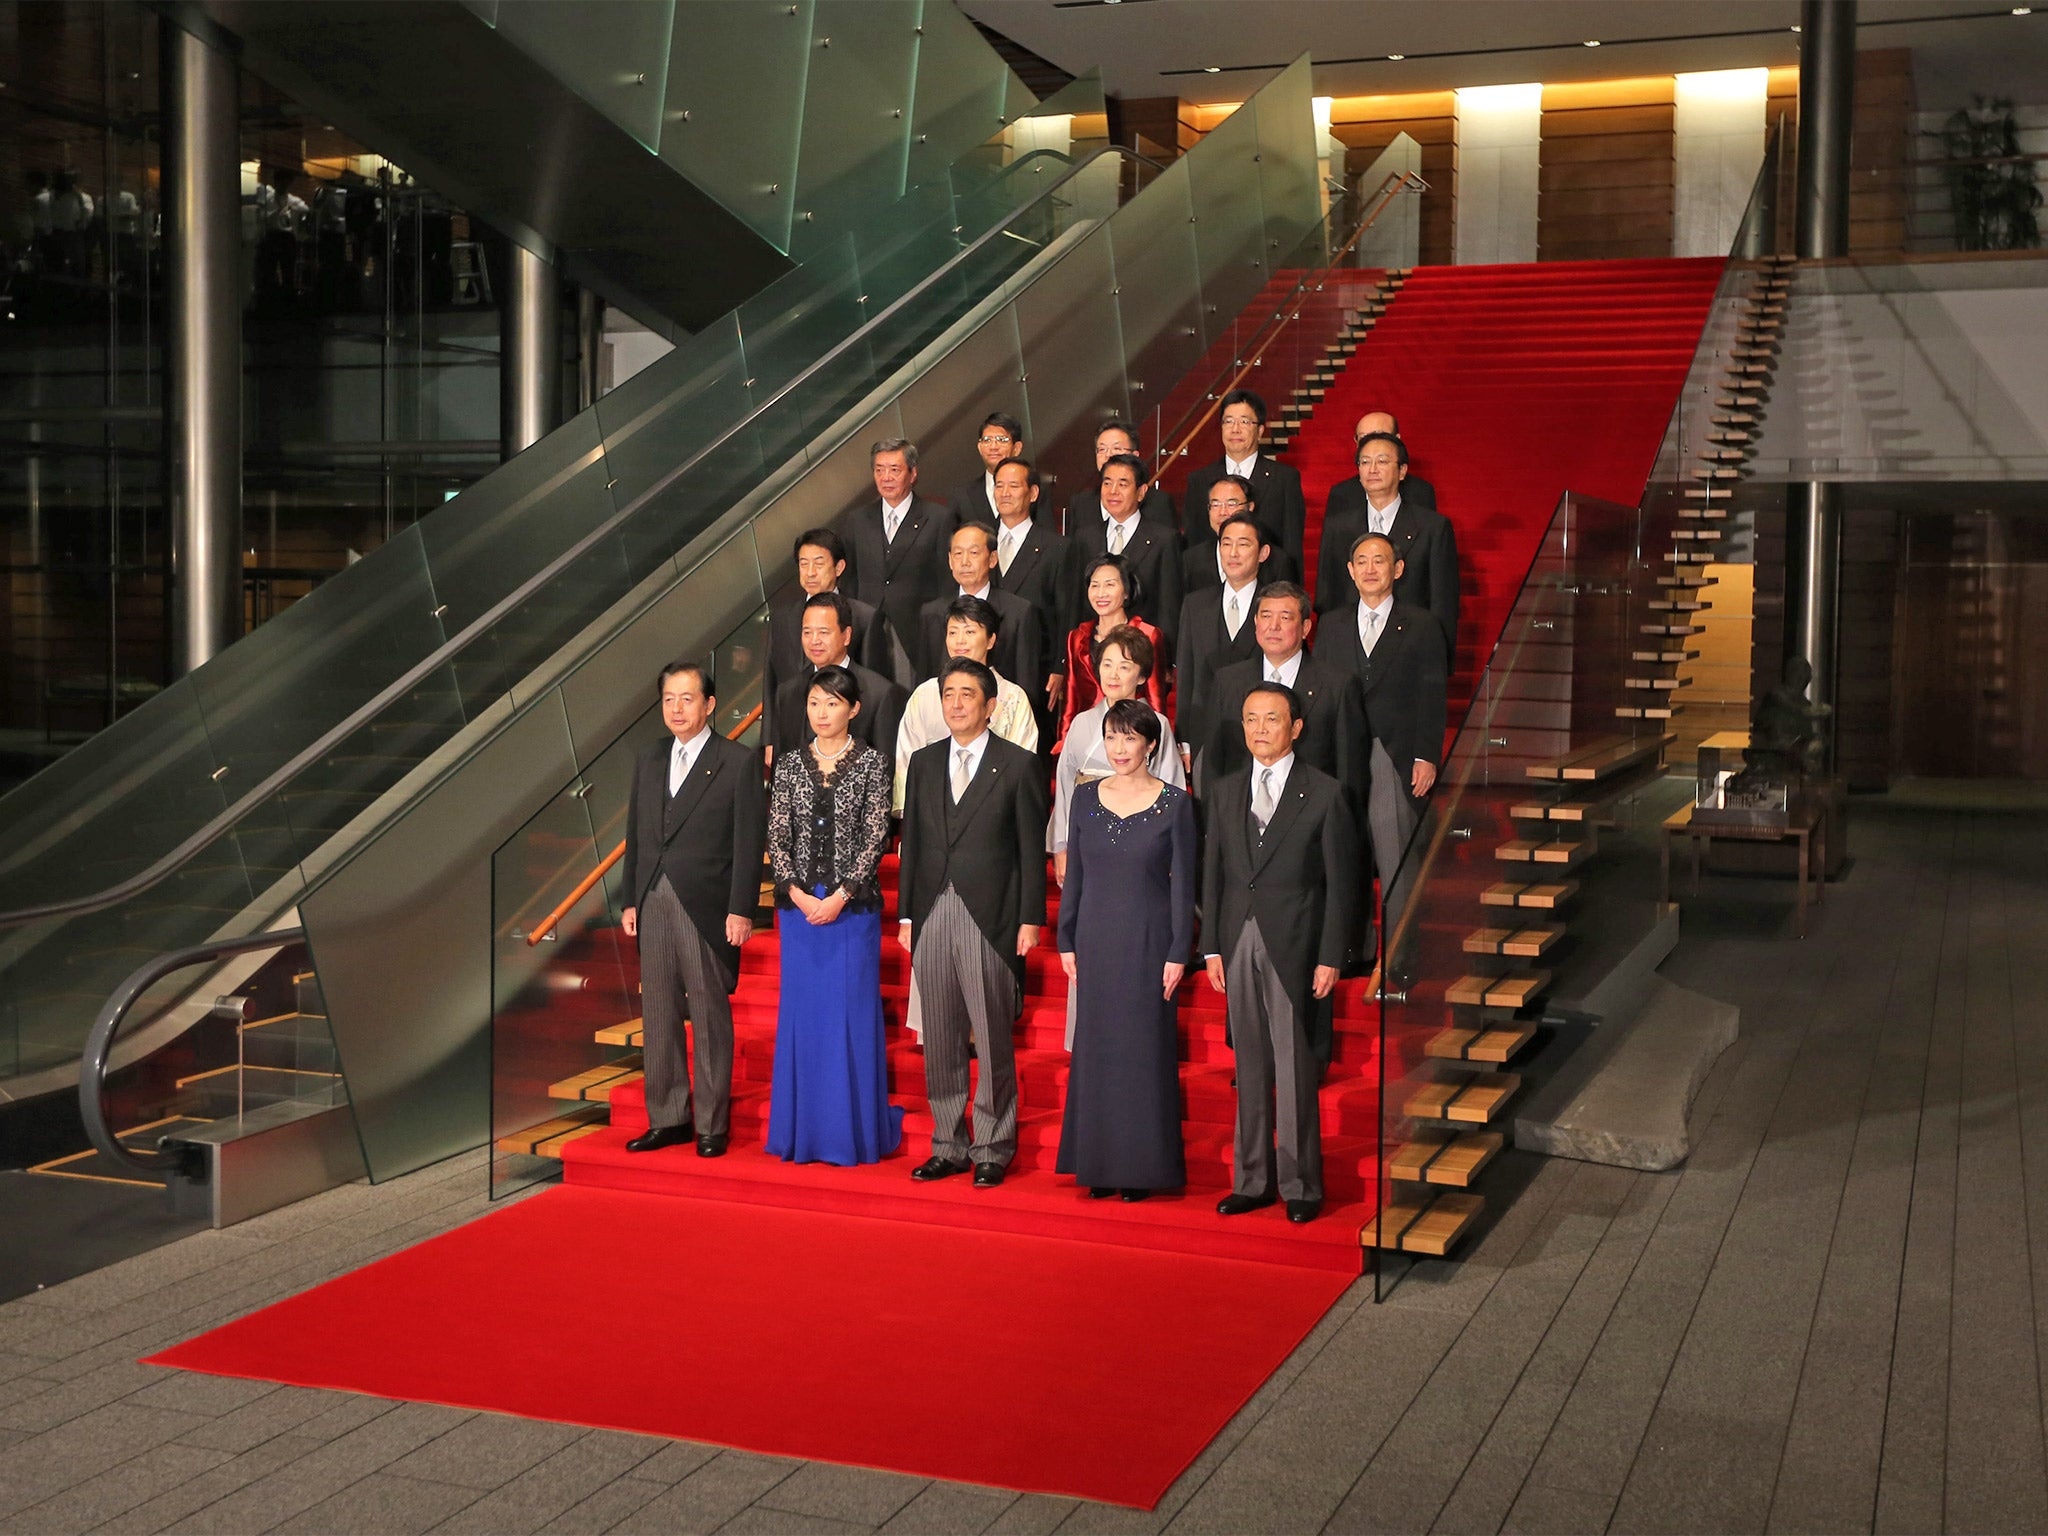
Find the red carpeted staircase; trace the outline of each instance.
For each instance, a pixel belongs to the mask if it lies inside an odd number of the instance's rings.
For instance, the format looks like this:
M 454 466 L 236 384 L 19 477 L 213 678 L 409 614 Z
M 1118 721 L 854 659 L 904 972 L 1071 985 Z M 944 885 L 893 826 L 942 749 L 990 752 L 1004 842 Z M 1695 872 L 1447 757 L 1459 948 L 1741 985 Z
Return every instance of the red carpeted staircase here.
M 1320 546 L 1321 512 L 1330 486 L 1355 474 L 1352 426 L 1368 409 L 1394 412 L 1412 457 L 1412 472 L 1430 480 L 1456 530 L 1463 580 L 1457 673 L 1452 686 L 1452 724 L 1460 720 L 1561 494 L 1568 491 L 1633 505 L 1641 498 L 1725 263 L 1705 258 L 1417 268 L 1321 400 L 1287 457 L 1300 472 L 1309 501 L 1308 570 L 1313 575 Z
M 892 1101 L 907 1108 L 903 1148 L 880 1164 L 853 1169 L 787 1164 L 762 1152 L 780 987 L 777 937 L 759 932 L 744 950 L 741 985 L 733 1001 L 737 1039 L 731 1151 L 722 1159 L 700 1159 L 688 1148 L 630 1155 L 622 1144 L 647 1126 L 641 1080 L 628 1065 L 615 1078 L 587 1085 L 609 1099 L 611 1123 L 559 1146 L 569 1184 L 742 1200 L 1357 1272 L 1361 1263 L 1359 1231 L 1370 1213 L 1377 1128 L 1376 1011 L 1357 979 L 1340 985 L 1335 1058 L 1322 1094 L 1328 1204 L 1320 1220 L 1295 1227 L 1274 1208 L 1229 1221 L 1216 1215 L 1214 1201 L 1229 1189 L 1234 1095 L 1221 1000 L 1198 975 L 1184 983 L 1179 1003 L 1189 1189 L 1136 1204 L 1090 1200 L 1071 1178 L 1054 1173 L 1068 1060 L 1064 1042 L 1067 979 L 1051 946 L 1042 944 L 1029 958 L 1026 1004 L 1015 1030 L 1020 1098 L 1020 1147 L 1008 1181 L 997 1190 L 974 1190 L 964 1177 L 926 1186 L 912 1182 L 908 1171 L 928 1155 L 931 1131 L 920 1051 L 900 1022 L 907 995 L 908 959 L 895 937 L 895 860 L 891 855 L 882 871 L 889 904 L 882 955 Z M 630 1031 L 612 1030 L 610 1043 L 638 1043 Z

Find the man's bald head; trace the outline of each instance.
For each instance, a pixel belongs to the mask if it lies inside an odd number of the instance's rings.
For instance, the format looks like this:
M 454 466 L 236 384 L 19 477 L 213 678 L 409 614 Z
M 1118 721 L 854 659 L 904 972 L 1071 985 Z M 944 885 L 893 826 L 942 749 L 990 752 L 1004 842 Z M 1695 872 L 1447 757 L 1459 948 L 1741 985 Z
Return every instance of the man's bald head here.
M 1374 411 L 1361 415 L 1354 428 L 1354 441 L 1360 441 L 1369 434 L 1384 433 L 1399 437 L 1397 419 L 1391 412 Z

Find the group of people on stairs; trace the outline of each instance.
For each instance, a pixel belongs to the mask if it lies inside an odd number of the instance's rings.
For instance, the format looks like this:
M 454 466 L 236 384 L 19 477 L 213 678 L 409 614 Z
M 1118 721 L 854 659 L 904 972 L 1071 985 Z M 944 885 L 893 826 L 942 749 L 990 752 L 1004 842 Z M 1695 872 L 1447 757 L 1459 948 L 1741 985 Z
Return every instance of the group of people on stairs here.
M 1333 1050 L 1332 993 L 1345 970 L 1406 969 L 1402 871 L 1441 762 L 1459 597 L 1456 537 L 1388 414 L 1368 413 L 1355 427 L 1357 473 L 1325 496 L 1314 596 L 1302 585 L 1309 523 L 1298 474 L 1260 449 L 1267 407 L 1242 389 L 1221 402 L 1221 458 L 1188 477 L 1186 529 L 1120 420 L 1097 431 L 1095 480 L 1053 527 L 1017 420 L 991 411 L 974 443 L 984 471 L 943 503 L 919 495 L 917 446 L 888 438 L 871 447 L 874 496 L 796 540 L 797 591 L 771 605 L 761 755 L 714 732 L 716 682 L 705 664 L 680 660 L 660 674 L 660 708 L 669 736 L 637 759 L 625 847 L 626 930 L 641 946 L 648 1130 L 626 1144 L 637 1153 L 692 1142 L 704 1158 L 727 1151 L 739 953 L 752 934 L 764 856 L 772 874 L 782 979 L 765 1150 L 792 1161 L 872 1163 L 899 1149 L 905 1111 L 889 1101 L 881 966 L 884 858 L 897 840 L 899 937 L 912 962 L 907 1024 L 920 1038 L 933 1134 L 911 1178 L 1001 1185 L 1019 1146 L 1013 1027 L 1025 1002 L 1026 958 L 1047 929 L 1049 875 L 1058 888 L 1050 935 L 1067 979 L 1069 1072 L 1056 1166 L 1097 1197 L 1135 1201 L 1186 1185 L 1176 1000 L 1191 965 L 1225 1003 L 1237 1102 L 1227 1217 L 1282 1203 L 1290 1221 L 1312 1221 L 1324 1202 L 1318 1087 Z

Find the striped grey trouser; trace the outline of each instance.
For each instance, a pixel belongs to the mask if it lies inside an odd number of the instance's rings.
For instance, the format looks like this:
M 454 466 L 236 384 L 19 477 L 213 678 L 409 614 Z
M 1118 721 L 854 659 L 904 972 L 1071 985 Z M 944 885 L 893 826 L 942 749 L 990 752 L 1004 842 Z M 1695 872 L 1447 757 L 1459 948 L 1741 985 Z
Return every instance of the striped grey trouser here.
M 953 1161 L 991 1162 L 1007 1168 L 1016 1151 L 1018 1107 L 1013 1031 L 1017 1000 L 1017 982 L 949 883 L 916 933 L 913 960 L 923 1007 L 925 1075 L 934 1124 L 931 1155 Z M 974 1094 L 973 1137 L 970 1145 L 965 1117 L 970 1083 L 969 1032 L 980 1062 Z
M 1234 1192 L 1255 1198 L 1320 1201 L 1324 1196 L 1317 1064 L 1302 1021 L 1273 966 L 1256 919 L 1248 919 L 1226 963 L 1226 1005 L 1235 1060 L 1237 1105 L 1234 1150 Z
M 696 1073 L 694 1129 L 698 1135 L 728 1135 L 734 1043 L 733 1025 L 723 968 L 686 913 L 667 876 L 662 875 L 639 910 L 639 941 L 642 964 L 643 1048 L 646 1102 L 651 1126 L 665 1128 L 693 1123 L 692 1085 L 684 1021 L 693 1018 Z
M 1406 773 L 1394 765 L 1382 742 L 1375 738 L 1372 745 L 1367 814 L 1367 825 L 1381 887 L 1384 922 L 1383 942 L 1390 942 L 1396 932 L 1412 880 L 1416 856 L 1411 855 L 1407 867 L 1401 864 L 1421 817 L 1408 790 L 1412 768 Z

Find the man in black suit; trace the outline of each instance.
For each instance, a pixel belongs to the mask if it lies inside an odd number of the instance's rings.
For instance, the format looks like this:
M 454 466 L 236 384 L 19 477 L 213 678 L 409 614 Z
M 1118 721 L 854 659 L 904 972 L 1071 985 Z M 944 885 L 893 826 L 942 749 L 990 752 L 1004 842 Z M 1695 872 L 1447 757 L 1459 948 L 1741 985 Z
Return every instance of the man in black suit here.
M 1070 541 L 1080 529 L 1101 516 L 1103 510 L 1099 493 L 1100 474 L 1110 458 L 1120 454 L 1140 457 L 1137 429 L 1127 421 L 1112 418 L 1099 428 L 1094 441 L 1095 474 L 1068 502 L 1063 532 Z M 1154 480 L 1140 500 L 1139 515 L 1173 530 L 1177 541 L 1181 537 L 1173 498 Z
M 770 605 L 767 654 L 763 669 L 763 702 L 771 709 L 782 684 L 795 675 L 808 676 L 811 669 L 801 639 L 804 606 L 812 596 L 839 591 L 847 566 L 845 547 L 838 534 L 827 528 L 813 528 L 797 536 L 794 551 L 798 590 L 778 596 Z M 855 662 L 894 678 L 898 672 L 895 638 L 872 605 L 848 597 L 852 632 L 849 654 Z M 908 657 L 901 664 L 908 670 Z
M 1203 880 L 1204 950 L 1209 985 L 1224 997 L 1237 1070 L 1233 1192 L 1218 1202 L 1219 1215 L 1241 1215 L 1284 1199 L 1290 1222 L 1307 1222 L 1319 1213 L 1324 1195 L 1318 1086 L 1323 1050 L 1312 1037 L 1337 982 L 1350 940 L 1358 844 L 1349 802 L 1336 780 L 1305 763 L 1294 747 L 1303 730 L 1294 693 L 1284 684 L 1260 683 L 1243 700 L 1240 729 L 1251 765 L 1221 778 L 1211 789 Z
M 849 650 L 852 637 L 851 603 L 841 593 L 829 592 L 809 598 L 803 611 L 802 635 L 805 669 L 785 679 L 774 697 L 766 732 L 771 753 L 807 745 L 813 736 L 807 710 L 811 679 L 820 668 L 836 665 L 846 668 L 857 679 L 861 706 L 851 725 L 855 737 L 889 756 L 895 752 L 897 731 L 909 693 L 887 677 L 853 661 Z
M 1326 513 L 1318 562 L 1318 604 L 1320 612 L 1352 606 L 1355 595 L 1347 565 L 1358 536 L 1369 531 L 1388 535 L 1407 573 L 1396 586 L 1395 595 L 1406 604 L 1431 611 L 1445 631 L 1447 660 L 1455 655 L 1460 603 L 1460 577 L 1454 527 L 1436 508 L 1433 489 L 1409 476 L 1406 444 L 1389 432 L 1370 432 L 1357 442 L 1358 477 L 1332 489 Z
M 1224 475 L 1237 475 L 1250 482 L 1261 520 L 1276 536 L 1279 546 L 1293 555 L 1297 570 L 1302 569 L 1306 518 L 1305 503 L 1298 471 L 1258 450 L 1268 416 L 1266 404 L 1255 392 L 1238 388 L 1224 395 L 1219 422 L 1224 457 L 1189 474 L 1185 497 L 1189 507 L 1206 506 L 1209 488 Z M 1189 545 L 1211 541 L 1207 528 L 1197 530 L 1191 517 L 1187 535 Z
M 903 942 L 911 952 L 923 1009 L 925 1070 L 934 1128 L 931 1155 L 911 1176 L 923 1182 L 973 1170 L 976 1188 L 1000 1185 L 1016 1150 L 1018 1105 L 1012 1029 L 1023 996 L 1024 958 L 1037 941 L 1046 912 L 1045 848 L 1049 809 L 1044 775 L 1035 756 L 988 730 L 996 699 L 996 677 L 980 662 L 955 657 L 940 676 L 942 706 L 950 735 L 915 752 L 910 760 L 900 855 L 899 907 Z M 979 1061 L 971 1142 L 966 1128 L 970 1038 Z
M 1412 855 L 1403 863 L 1441 765 L 1447 718 L 1447 676 L 1444 650 L 1434 617 L 1398 598 L 1401 565 L 1391 540 L 1382 534 L 1364 533 L 1353 544 L 1348 568 L 1358 600 L 1353 608 L 1328 614 L 1318 655 L 1357 678 L 1370 744 L 1366 817 L 1381 886 L 1382 936 L 1389 943 L 1401 942 L 1400 921 L 1412 875 Z M 1386 960 L 1390 970 L 1405 970 L 1412 937 Z
M 1264 530 L 1249 512 L 1239 512 L 1225 521 L 1217 533 L 1224 577 L 1220 583 L 1189 591 L 1182 605 L 1176 651 L 1176 727 L 1192 774 L 1192 755 L 1209 741 L 1215 725 L 1208 712 L 1217 671 L 1239 663 L 1255 660 L 1259 655 L 1254 614 L 1258 594 L 1260 563 L 1268 552 Z
M 950 500 L 956 515 L 962 521 L 995 522 L 998 516 L 994 493 L 993 474 L 997 466 L 1008 459 L 1023 454 L 1023 426 L 1013 416 L 997 411 L 985 417 L 976 439 L 976 450 L 983 467 L 982 475 L 958 488 Z
M 918 644 L 920 610 L 925 603 L 948 594 L 947 541 L 958 519 L 949 504 L 927 500 L 916 494 L 917 448 L 906 439 L 882 439 L 871 446 L 871 465 L 877 496 L 842 515 L 839 530 L 847 548 L 852 596 L 879 609 L 907 651 Z
M 1259 656 L 1218 669 L 1206 713 L 1212 723 L 1205 753 L 1204 785 L 1246 766 L 1246 748 L 1240 719 L 1244 699 L 1261 683 L 1277 681 L 1288 686 L 1296 696 L 1295 718 L 1301 725 L 1297 751 L 1306 762 L 1344 783 L 1363 782 L 1363 715 L 1355 681 L 1338 666 L 1305 650 L 1314 622 L 1306 592 L 1296 584 L 1274 583 L 1260 589 L 1253 619 Z
M 699 1157 L 723 1156 L 728 1140 L 734 1038 L 729 996 L 738 986 L 740 948 L 751 935 L 759 897 L 766 830 L 766 800 L 758 757 L 710 729 L 717 702 L 708 667 L 680 661 L 662 669 L 659 702 L 672 739 L 644 750 L 636 760 L 626 828 L 624 932 L 640 940 L 645 1088 L 650 1129 L 626 1143 L 628 1152 L 652 1151 L 694 1138 Z M 695 1095 L 685 1037 L 685 1019 L 693 1025 Z
M 1034 708 L 1040 712 L 1041 739 L 1049 744 L 1054 739 L 1051 727 L 1065 684 L 1065 636 L 1078 620 L 1070 612 L 1074 583 L 1069 543 L 1035 515 L 1041 489 L 1036 468 L 1020 456 L 997 467 L 994 478 L 998 518 L 998 564 L 994 585 L 1031 603 L 1039 617 L 1045 648 L 1046 676 L 1017 679 L 1033 696 Z
M 1171 646 L 1183 596 L 1182 554 L 1172 530 L 1140 514 L 1148 471 L 1136 455 L 1115 454 L 1102 467 L 1099 494 L 1100 513 L 1068 533 L 1074 552 L 1073 614 L 1087 613 L 1086 573 L 1094 559 L 1106 553 L 1120 555 L 1132 571 L 1139 589 L 1126 611 L 1144 617 L 1159 627 Z
M 920 617 L 920 680 L 936 676 L 948 657 L 946 638 L 949 608 L 956 596 L 975 596 L 989 603 L 1001 620 L 997 640 L 987 664 L 1035 695 L 1047 673 L 1046 640 L 1039 612 L 1032 603 L 999 587 L 994 580 L 998 564 L 998 536 L 992 524 L 972 520 L 955 529 L 949 541 L 949 569 L 957 590 L 924 605 Z
M 1209 541 L 1192 544 L 1183 551 L 1184 590 L 1189 593 L 1222 584 L 1222 561 L 1216 542 L 1226 521 L 1242 513 L 1258 514 L 1252 484 L 1241 477 L 1228 474 L 1211 484 L 1208 494 Z M 1300 582 L 1300 568 L 1293 556 L 1279 546 L 1271 529 L 1260 519 L 1259 527 L 1267 551 L 1258 570 L 1259 585 L 1272 581 Z

